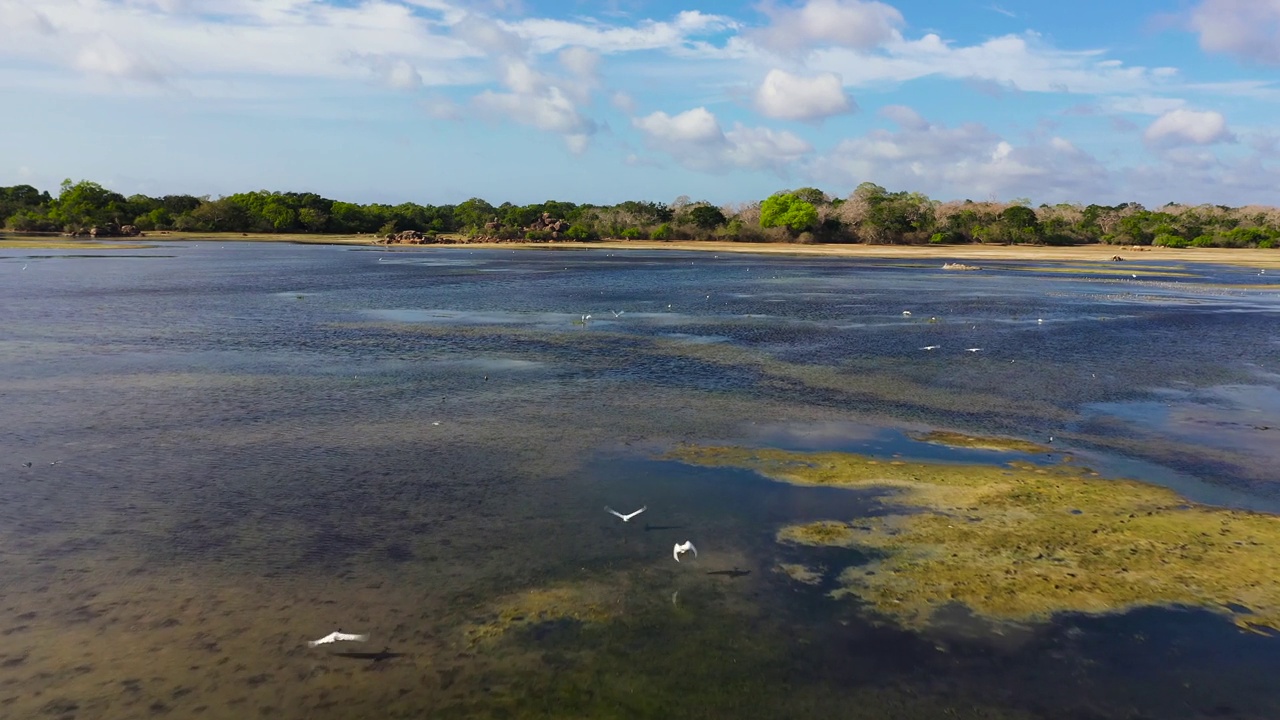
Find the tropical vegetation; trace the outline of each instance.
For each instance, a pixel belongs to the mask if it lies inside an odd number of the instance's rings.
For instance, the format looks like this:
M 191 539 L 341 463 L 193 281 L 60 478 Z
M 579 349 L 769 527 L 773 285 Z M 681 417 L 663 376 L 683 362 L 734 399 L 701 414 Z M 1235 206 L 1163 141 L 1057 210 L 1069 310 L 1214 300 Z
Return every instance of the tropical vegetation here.
M 533 205 L 494 204 L 477 197 L 458 204 L 362 204 L 330 199 L 314 193 L 255 191 L 219 197 L 179 195 L 125 197 L 94 182 L 65 180 L 56 196 L 26 184 L 0 188 L 0 217 L 9 231 L 83 233 L 92 227 L 133 226 L 140 232 L 169 231 L 199 232 L 389 234 L 412 230 L 427 236 L 452 234 L 499 239 L 591 239 L 726 240 L 753 242 L 940 244 L 979 243 L 1069 245 L 1091 243 L 1177 247 L 1276 247 L 1280 242 L 1280 209 L 1272 207 L 1168 204 L 1152 210 L 1133 202 L 1116 205 L 1042 204 L 1034 208 L 1028 200 L 938 201 L 918 192 L 892 191 L 867 181 L 843 198 L 809 187 L 778 192 L 763 201 L 731 206 L 718 206 L 683 196 L 670 203 L 632 200 L 612 205 L 593 205 L 551 200 Z M 560 230 L 548 230 L 549 217 Z

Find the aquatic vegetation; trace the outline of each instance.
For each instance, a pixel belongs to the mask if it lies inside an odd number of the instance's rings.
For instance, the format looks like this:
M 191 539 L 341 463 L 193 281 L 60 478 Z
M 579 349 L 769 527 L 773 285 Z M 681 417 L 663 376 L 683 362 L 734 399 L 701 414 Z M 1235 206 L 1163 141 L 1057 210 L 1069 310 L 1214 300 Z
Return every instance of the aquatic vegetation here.
M 1227 615 L 1243 628 L 1280 628 L 1280 517 L 1192 504 L 1166 488 L 1126 479 L 1105 479 L 1086 469 L 1064 465 L 1044 467 L 1018 462 L 1005 465 L 951 465 L 917 462 L 883 463 L 864 456 L 839 453 L 802 453 L 765 449 L 683 446 L 668 457 L 694 465 L 747 467 L 777 480 L 801 484 L 891 489 L 897 492 L 886 501 L 896 512 L 851 523 L 826 521 L 783 528 L 777 536 L 782 542 L 866 548 L 884 556 L 873 563 L 844 569 L 836 596 L 855 595 L 889 618 L 907 627 L 924 627 L 938 608 L 956 602 L 997 621 L 1041 621 L 1058 612 L 1106 613 L 1141 606 L 1197 606 Z
M 823 579 L 823 572 L 819 569 L 814 568 L 801 564 L 788 564 L 784 563 L 777 566 L 777 570 L 786 575 L 796 582 L 809 585 L 817 585 L 821 583 Z
M 967 435 L 959 432 L 934 430 L 929 432 L 909 434 L 911 438 L 917 441 L 952 447 L 978 449 L 1035 454 L 1053 452 L 1049 447 L 1028 441 L 1012 438 Z
M 497 600 L 484 617 L 468 625 L 464 631 L 469 644 L 475 645 L 500 638 L 511 631 L 543 623 L 570 621 L 582 623 L 602 623 L 614 617 L 621 598 L 620 584 L 588 583 L 584 584 L 529 589 Z

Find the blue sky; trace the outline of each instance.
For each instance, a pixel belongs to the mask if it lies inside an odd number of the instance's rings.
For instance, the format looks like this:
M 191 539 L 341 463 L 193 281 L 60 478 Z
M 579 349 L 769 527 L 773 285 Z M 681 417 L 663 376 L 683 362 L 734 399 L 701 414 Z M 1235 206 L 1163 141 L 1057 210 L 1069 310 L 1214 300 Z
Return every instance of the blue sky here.
M 0 185 L 29 183 L 54 192 L 62 178 L 93 179 L 124 193 L 220 195 L 254 189 L 309 191 L 360 202 L 454 203 L 477 195 L 493 202 L 672 200 L 681 195 L 725 205 L 757 201 L 778 190 L 811 185 L 844 197 L 864 180 L 945 200 L 1026 198 L 1040 202 L 1280 204 L 1280 0 L 999 0 L 779 0 L 750 4 L 697 0 L 536 1 L 532 0 L 0 0 Z

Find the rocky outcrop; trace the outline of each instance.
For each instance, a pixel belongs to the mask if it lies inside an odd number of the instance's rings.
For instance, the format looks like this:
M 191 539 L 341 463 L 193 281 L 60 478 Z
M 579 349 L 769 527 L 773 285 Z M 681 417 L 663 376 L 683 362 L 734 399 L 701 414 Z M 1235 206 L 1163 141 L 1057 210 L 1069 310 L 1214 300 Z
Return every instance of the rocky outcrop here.
M 423 244 L 435 241 L 435 237 L 416 230 L 407 230 L 396 233 L 390 233 L 385 236 L 385 240 L 388 244 L 392 243 L 411 244 Z
M 570 226 L 568 222 L 562 219 L 554 219 L 549 212 L 545 212 L 529 226 L 525 228 L 525 232 L 546 233 L 553 239 L 558 239 L 562 233 L 568 230 Z

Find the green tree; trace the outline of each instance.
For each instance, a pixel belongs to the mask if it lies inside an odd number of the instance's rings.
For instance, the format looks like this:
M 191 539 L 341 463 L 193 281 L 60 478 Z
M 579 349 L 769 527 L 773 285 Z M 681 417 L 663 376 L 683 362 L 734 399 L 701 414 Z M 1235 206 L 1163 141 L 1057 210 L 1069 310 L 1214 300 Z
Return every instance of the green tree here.
M 76 229 L 113 222 L 119 223 L 122 217 L 127 221 L 133 217 L 126 212 L 127 201 L 122 195 L 108 190 L 96 183 L 89 181 L 74 183 L 69 179 L 65 179 L 61 185 L 59 196 L 52 203 L 50 219 L 66 228 Z
M 471 198 L 456 207 L 454 214 L 460 229 L 472 231 L 482 229 L 487 222 L 494 220 L 497 216 L 496 209 L 488 202 L 479 198 Z
M 713 229 L 726 223 L 727 219 L 723 213 L 719 208 L 711 205 L 703 204 L 692 207 L 686 211 L 686 216 L 689 221 L 698 227 L 709 230 Z
M 792 193 L 780 193 L 771 196 L 762 202 L 760 209 L 760 223 L 763 228 L 786 227 L 795 234 L 811 228 L 817 223 L 818 217 L 815 207 Z

